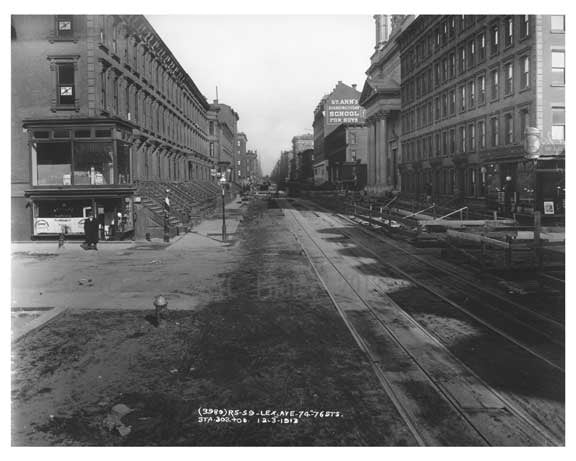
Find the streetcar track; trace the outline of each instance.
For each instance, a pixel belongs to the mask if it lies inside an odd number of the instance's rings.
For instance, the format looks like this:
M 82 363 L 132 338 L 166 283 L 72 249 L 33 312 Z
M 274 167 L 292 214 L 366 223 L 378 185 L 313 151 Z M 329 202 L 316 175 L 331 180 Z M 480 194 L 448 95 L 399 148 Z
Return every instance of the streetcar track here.
M 311 241 L 335 270 L 358 297 L 375 320 L 394 340 L 398 345 L 412 360 L 427 378 L 432 387 L 449 402 L 456 411 L 478 434 L 490 446 L 490 442 L 486 438 L 448 393 L 437 384 L 429 373 L 418 361 L 416 357 L 405 347 L 395 333 L 388 328 L 369 303 L 364 298 L 349 282 L 347 278 L 318 244 L 299 220 L 293 216 L 291 217 L 305 233 Z M 507 409 L 531 427 L 539 432 L 550 442 L 561 445 L 557 438 L 546 429 L 509 400 L 491 387 L 451 352 L 443 346 L 437 338 L 426 330 L 410 315 L 399 308 L 399 313 L 421 332 L 444 349 L 462 368 L 468 372 L 493 393 L 506 405 Z M 311 265 L 347 326 L 363 351 L 367 353 L 372 362 L 373 359 L 364 341 L 351 324 L 330 291 L 317 270 L 308 251 L 301 245 Z M 387 393 L 394 392 L 385 376 L 380 376 L 376 364 L 372 363 L 378 376 L 386 381 L 385 389 Z M 395 405 L 401 405 L 400 401 L 394 398 Z M 401 410 L 401 415 L 405 416 L 405 409 Z M 377 287 L 371 280 L 371 285 Z M 303 215 L 300 211 L 293 209 Z M 323 218 L 314 213 L 321 219 Z
M 368 232 L 369 231 L 361 226 L 356 228 L 364 233 L 368 236 L 375 238 L 386 245 L 412 257 L 435 269 L 448 273 L 474 289 L 499 300 L 538 319 L 552 324 L 556 327 L 562 329 L 562 335 L 564 335 L 565 328 L 564 323 L 550 316 L 542 314 L 529 307 L 517 303 L 503 296 L 475 284 L 471 281 L 464 278 L 453 269 L 442 263 L 438 262 L 432 262 L 419 256 L 416 251 L 403 249 L 400 245 L 396 245 L 377 234 Z M 360 224 L 338 212 L 333 214 L 342 220 L 355 225 Z M 313 205 L 326 212 L 332 212 L 315 203 Z M 506 282 L 505 280 L 494 276 L 490 276 L 501 282 Z M 557 279 L 557 282 L 564 283 L 563 280 Z
M 356 330 L 328 287 L 321 275 L 318 271 L 309 253 L 300 241 L 302 248 L 310 264 L 334 305 L 359 347 L 367 356 L 376 374 L 386 393 L 390 398 L 401 416 L 420 446 L 426 446 L 425 438 L 416 427 L 412 420 L 414 418 L 404 406 L 394 391 L 391 383 L 382 371 L 378 365 L 380 360 L 371 353 L 370 349 L 362 337 Z M 293 215 L 292 218 L 296 223 L 306 234 L 310 240 L 320 251 L 331 265 L 342 277 L 346 282 L 350 288 L 359 298 L 367 309 L 381 326 L 382 324 L 374 313 L 372 309 L 349 283 L 330 259 L 318 245 L 314 241 L 308 232 Z M 490 445 L 485 438 L 463 414 L 461 410 L 455 406 L 451 399 L 446 399 L 488 445 Z M 435 389 L 446 398 L 443 391 L 431 379 L 428 373 L 415 361 L 415 363 L 421 370 Z M 407 352 L 405 348 L 399 343 L 395 335 L 391 335 L 404 351 Z M 384 327 L 389 334 L 389 330 Z M 409 357 L 413 357 L 408 353 Z M 295 238 L 299 241 L 298 237 Z
M 517 340 L 497 327 L 486 321 L 459 304 L 450 300 L 436 290 L 423 282 L 419 281 L 394 264 L 385 261 L 374 251 L 365 245 L 356 240 L 355 243 L 363 248 L 370 253 L 383 265 L 390 268 L 399 274 L 443 300 L 458 310 L 473 318 L 482 324 L 528 352 L 564 374 L 564 367 L 553 362 L 532 349 L 527 345 Z M 436 266 L 400 247 L 384 240 L 376 235 L 379 241 L 392 247 L 413 258 L 420 260 L 435 269 L 446 272 L 450 275 L 455 276 L 441 267 Z M 534 328 L 526 324 L 515 317 L 511 317 L 499 309 L 492 306 L 492 310 L 496 310 L 499 314 L 507 317 L 511 320 L 533 330 Z M 489 296 L 493 294 L 482 288 L 475 286 L 463 279 L 464 282 L 478 291 L 482 291 Z M 543 335 L 541 331 L 537 330 L 538 333 L 550 340 L 556 345 L 563 346 L 565 343 L 560 344 L 546 335 Z M 339 218 L 353 224 L 357 224 L 348 218 L 339 214 L 336 214 Z M 355 228 L 360 230 L 368 236 L 375 236 L 361 227 Z M 512 305 L 516 304 L 502 297 L 502 301 Z M 339 228 L 339 233 L 346 234 L 350 239 L 352 236 Z M 550 322 L 550 318 L 544 317 L 544 321 Z M 325 217 L 321 217 L 325 222 L 330 223 Z M 319 209 L 324 208 L 316 204 L 313 204 Z M 525 308 L 524 309 L 534 314 L 532 310 Z M 563 330 L 564 326 L 560 324 Z
M 462 293 L 466 293 L 467 298 L 472 299 L 471 290 L 478 292 L 474 298 L 475 302 L 482 302 L 483 308 L 488 308 L 493 312 L 508 319 L 517 324 L 521 325 L 534 333 L 547 339 L 558 346 L 563 347 L 565 342 L 557 340 L 556 332 L 550 333 L 545 333 L 540 329 L 531 325 L 507 312 L 500 309 L 495 304 L 483 302 L 478 297 L 485 296 L 487 292 L 483 289 L 479 289 L 471 283 L 457 276 L 452 272 L 441 268 L 433 264 L 422 260 L 429 266 L 442 272 L 456 280 L 451 280 L 452 284 L 448 286 L 446 281 L 441 278 L 441 276 L 434 272 L 424 272 L 425 276 L 436 281 L 436 285 L 440 285 L 445 291 L 446 289 Z M 379 262 L 389 267 L 406 277 L 406 273 L 399 272 L 401 270 L 391 263 L 382 261 L 380 256 L 373 252 L 371 253 L 377 256 Z M 550 321 L 548 322 L 561 329 L 563 334 L 563 326 L 557 322 Z M 413 272 L 422 272 L 422 268 L 416 265 Z M 507 300 L 497 295 L 493 295 L 499 300 L 504 302 Z M 360 243 L 364 249 L 371 251 L 368 247 Z M 430 282 L 423 282 L 417 282 L 422 285 Z M 422 261 L 421 258 L 415 257 L 415 259 Z M 516 304 L 511 302 L 510 305 L 517 306 Z M 416 280 L 413 274 L 411 279 Z

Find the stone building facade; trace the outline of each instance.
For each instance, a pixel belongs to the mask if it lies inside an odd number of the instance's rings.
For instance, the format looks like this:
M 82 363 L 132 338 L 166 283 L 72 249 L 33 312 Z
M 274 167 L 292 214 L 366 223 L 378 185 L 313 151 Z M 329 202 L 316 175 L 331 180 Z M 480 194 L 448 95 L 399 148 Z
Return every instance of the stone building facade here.
M 564 215 L 565 63 L 564 17 L 544 15 L 445 15 L 441 16 L 419 16 L 397 37 L 401 64 L 401 149 L 403 153 L 400 165 L 403 191 L 419 196 L 429 184 L 437 200 L 479 206 L 509 214 L 531 215 L 535 209 L 550 215 Z M 542 146 L 538 152 L 528 153 L 525 147 L 527 129 L 537 129 L 541 134 Z
M 391 15 L 375 15 L 376 43 L 370 66 L 366 72 L 367 76 L 359 103 L 366 109 L 366 124 L 368 133 L 367 170 L 367 191 L 376 196 L 392 192 L 396 193 L 400 191 L 401 185 L 399 170 L 402 152 L 399 140 L 401 132 L 400 127 L 400 84 L 401 80 L 399 47 L 395 40 L 404 28 L 413 20 L 413 16 Z

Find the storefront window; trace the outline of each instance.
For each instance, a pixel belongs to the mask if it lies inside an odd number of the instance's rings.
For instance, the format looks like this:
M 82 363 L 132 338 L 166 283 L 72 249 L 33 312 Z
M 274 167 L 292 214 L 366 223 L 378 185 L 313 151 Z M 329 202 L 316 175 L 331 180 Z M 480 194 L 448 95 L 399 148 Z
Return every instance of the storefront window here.
M 37 185 L 70 185 L 71 175 L 71 146 L 69 142 L 57 143 L 40 143 L 32 145 L 36 155 L 37 171 Z
M 130 148 L 128 144 L 120 142 L 118 142 L 117 147 L 118 178 L 118 184 L 127 184 L 131 182 L 130 175 Z
M 76 142 L 74 145 L 74 185 L 94 185 L 113 184 L 114 180 L 113 153 L 113 146 L 111 142 Z

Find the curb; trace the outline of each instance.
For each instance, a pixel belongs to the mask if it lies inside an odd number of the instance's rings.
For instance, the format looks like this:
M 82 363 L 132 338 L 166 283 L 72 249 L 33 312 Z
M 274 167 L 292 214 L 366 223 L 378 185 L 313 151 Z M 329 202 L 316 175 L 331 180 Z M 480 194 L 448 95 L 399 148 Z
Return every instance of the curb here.
M 40 328 L 58 316 L 66 311 L 69 307 L 57 307 L 43 314 L 37 318 L 31 321 L 18 332 L 12 335 L 12 340 L 13 344 L 31 332 Z

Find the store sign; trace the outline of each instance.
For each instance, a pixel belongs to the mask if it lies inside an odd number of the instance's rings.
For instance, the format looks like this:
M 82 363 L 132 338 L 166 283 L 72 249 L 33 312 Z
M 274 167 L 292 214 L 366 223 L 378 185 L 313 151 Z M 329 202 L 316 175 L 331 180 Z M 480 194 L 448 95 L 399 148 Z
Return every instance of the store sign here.
M 83 234 L 84 230 L 83 226 L 85 218 L 81 217 L 73 217 L 69 218 L 34 218 L 34 235 L 47 234 L 58 234 L 62 233 L 69 234 Z
M 365 120 L 365 109 L 358 104 L 358 99 L 329 99 L 325 108 L 326 114 L 325 116 L 327 125 L 339 125 L 345 123 L 363 123 Z
M 554 213 L 554 202 L 552 201 L 544 201 L 544 214 L 549 215 L 553 215 Z

